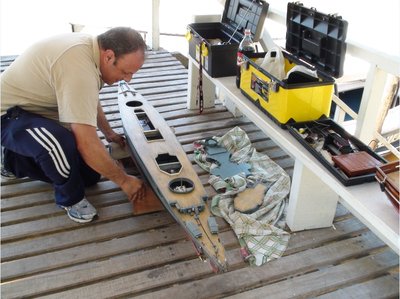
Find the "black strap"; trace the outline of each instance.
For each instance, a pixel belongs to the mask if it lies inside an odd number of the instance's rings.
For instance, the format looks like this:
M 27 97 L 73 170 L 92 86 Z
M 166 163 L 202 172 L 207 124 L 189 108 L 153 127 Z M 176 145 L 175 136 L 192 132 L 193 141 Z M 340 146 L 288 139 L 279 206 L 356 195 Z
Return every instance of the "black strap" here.
M 196 101 L 196 106 L 198 103 L 199 107 L 199 113 L 201 114 L 203 111 L 204 104 L 203 91 L 203 83 L 202 70 L 203 58 L 202 51 L 203 45 L 205 45 L 204 41 L 199 44 L 200 48 L 200 53 L 199 58 L 200 56 L 199 63 L 199 75 L 197 88 Z

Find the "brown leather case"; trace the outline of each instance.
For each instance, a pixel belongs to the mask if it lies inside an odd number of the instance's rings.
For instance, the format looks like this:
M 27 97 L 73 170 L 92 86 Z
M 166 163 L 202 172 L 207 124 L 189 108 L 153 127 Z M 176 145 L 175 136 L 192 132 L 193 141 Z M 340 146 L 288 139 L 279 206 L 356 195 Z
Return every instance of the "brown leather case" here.
M 399 195 L 399 169 L 400 161 L 394 161 L 381 166 L 376 168 L 376 174 L 375 178 L 379 183 L 383 192 L 384 190 L 389 199 L 395 208 L 400 212 Z
M 352 153 L 339 155 L 336 156 L 332 156 L 332 160 L 334 161 L 335 165 L 339 167 L 347 176 L 351 177 L 363 175 L 373 173 L 375 172 L 377 166 L 381 166 L 383 164 L 365 151 L 356 152 Z

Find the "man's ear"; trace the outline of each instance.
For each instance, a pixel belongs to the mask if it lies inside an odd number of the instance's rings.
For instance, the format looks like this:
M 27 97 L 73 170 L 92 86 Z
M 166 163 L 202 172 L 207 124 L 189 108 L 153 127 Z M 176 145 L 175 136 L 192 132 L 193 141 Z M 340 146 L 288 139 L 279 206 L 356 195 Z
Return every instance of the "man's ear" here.
M 104 52 L 105 55 L 104 55 L 106 63 L 114 63 L 115 58 L 115 54 L 114 54 L 113 50 L 109 49 Z

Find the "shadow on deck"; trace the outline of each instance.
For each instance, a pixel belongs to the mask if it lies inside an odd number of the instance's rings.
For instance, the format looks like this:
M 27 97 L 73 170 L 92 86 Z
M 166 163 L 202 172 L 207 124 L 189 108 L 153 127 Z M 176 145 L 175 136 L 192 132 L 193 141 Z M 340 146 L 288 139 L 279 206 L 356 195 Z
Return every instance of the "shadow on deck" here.
M 290 240 L 289 247 L 284 256 L 261 267 L 249 267 L 240 256 L 238 242 L 232 230 L 224 221 L 220 221 L 220 237 L 227 251 L 229 272 L 215 275 L 208 263 L 198 258 L 190 241 L 186 239 L 184 232 L 165 211 L 132 217 L 132 207 L 125 195 L 114 183 L 104 179 L 99 184 L 87 190 L 87 197 L 98 209 L 100 217 L 90 224 L 82 225 L 70 221 L 62 210 L 55 206 L 51 186 L 42 182 L 27 180 L 18 180 L 11 183 L 1 183 L 1 298 L 36 297 L 63 298 L 108 298 L 112 297 L 175 298 L 216 298 L 220 297 L 253 298 L 286 298 L 303 297 L 342 298 L 398 298 L 398 256 L 343 207 L 339 204 L 333 227 L 293 233 Z M 133 79 L 133 86 L 155 106 L 175 132 L 189 158 L 193 160 L 193 140 L 223 134 L 235 126 L 239 126 L 246 131 L 257 150 L 267 154 L 291 175 L 294 162 L 247 118 L 235 118 L 220 104 L 199 114 L 186 108 L 187 70 L 168 52 L 151 52 L 144 66 Z M 118 112 L 116 86 L 103 88 L 100 98 L 108 119 L 116 130 L 122 133 L 122 126 Z M 195 164 L 194 166 L 210 196 L 216 192 L 208 185 L 208 174 Z M 10 64 L 14 57 L 3 57 L 2 71 Z M 126 160 L 130 173 L 137 174 L 137 170 Z

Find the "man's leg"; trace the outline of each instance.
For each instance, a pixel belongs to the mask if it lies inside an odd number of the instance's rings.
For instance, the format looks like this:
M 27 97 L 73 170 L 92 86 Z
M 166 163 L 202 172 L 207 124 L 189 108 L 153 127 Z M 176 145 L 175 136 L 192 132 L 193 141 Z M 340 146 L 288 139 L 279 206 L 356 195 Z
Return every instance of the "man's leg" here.
M 49 182 L 53 184 L 55 192 L 56 203 L 63 207 L 70 207 L 75 205 L 84 199 L 84 189 L 86 185 L 91 185 L 99 180 L 100 175 L 85 164 L 81 158 L 77 150 L 74 138 L 71 132 L 54 121 L 25 111 L 16 107 L 9 110 L 6 115 L 2 115 L 2 129 L 1 136 L 2 145 L 7 149 L 5 155 L 5 163 L 6 169 L 11 171 L 19 177 L 27 176 Z M 80 175 L 82 170 L 84 170 L 84 174 Z
M 3 151 L 3 162 L 4 168 L 10 172 L 16 177 L 21 178 L 25 177 L 50 183 L 53 183 L 50 178 L 46 176 L 46 175 L 32 157 L 27 157 L 16 153 L 4 148 Z M 88 187 L 97 184 L 101 176 L 86 164 L 80 156 L 79 158 L 80 172 L 81 178 L 83 182 L 85 187 Z

